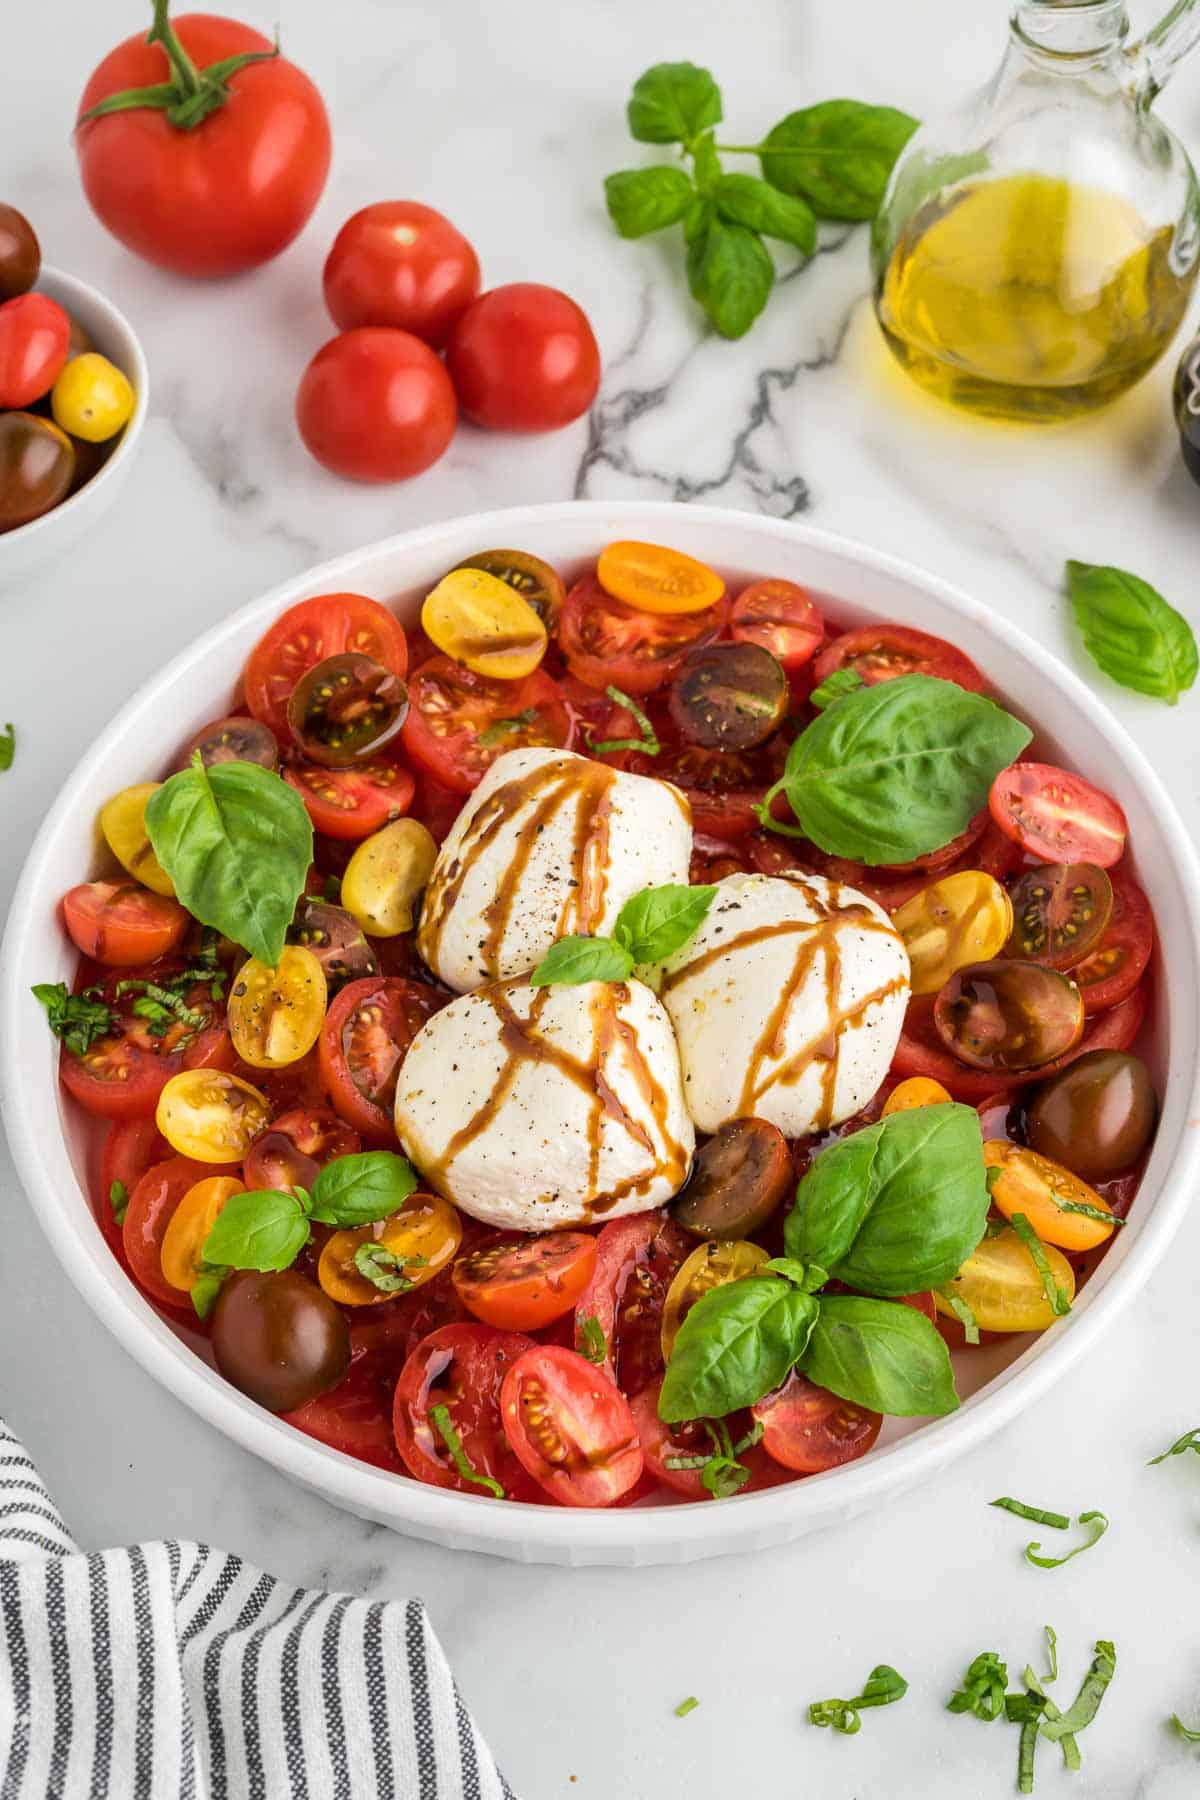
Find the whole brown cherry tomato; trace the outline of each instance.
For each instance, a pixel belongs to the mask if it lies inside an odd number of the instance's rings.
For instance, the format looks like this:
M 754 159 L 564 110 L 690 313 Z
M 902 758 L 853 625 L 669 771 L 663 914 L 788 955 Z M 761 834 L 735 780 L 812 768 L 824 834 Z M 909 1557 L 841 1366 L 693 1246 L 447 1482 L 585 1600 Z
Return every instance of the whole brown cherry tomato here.
M 68 492 L 75 467 L 75 454 L 69 439 L 54 423 L 26 411 L 0 413 L 0 534 L 25 524 L 56 506 Z
M 36 282 L 41 266 L 40 246 L 33 228 L 23 214 L 10 205 L 0 203 L 0 302 L 27 292 Z
M 238 1271 L 226 1278 L 212 1314 L 212 1347 L 217 1366 L 231 1383 L 268 1410 L 277 1413 L 292 1411 L 339 1383 L 351 1361 L 349 1333 L 343 1314 L 315 1284 L 293 1269 L 272 1272 Z

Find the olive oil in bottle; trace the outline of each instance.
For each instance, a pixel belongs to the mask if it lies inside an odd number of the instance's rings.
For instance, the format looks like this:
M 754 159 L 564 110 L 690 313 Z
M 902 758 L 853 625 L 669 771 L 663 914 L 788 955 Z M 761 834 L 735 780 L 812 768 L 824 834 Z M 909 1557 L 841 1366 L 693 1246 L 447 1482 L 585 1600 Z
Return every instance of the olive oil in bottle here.
M 1114 193 L 1049 175 L 1022 173 L 963 183 L 940 193 L 909 218 L 877 283 L 875 302 L 879 322 L 892 351 L 918 383 L 943 400 L 985 416 L 1023 420 L 1069 419 L 1111 401 L 1139 380 L 1159 357 L 1180 324 L 1196 274 L 1194 260 L 1180 270 L 1173 266 L 1173 229 L 1150 229 L 1130 203 Z

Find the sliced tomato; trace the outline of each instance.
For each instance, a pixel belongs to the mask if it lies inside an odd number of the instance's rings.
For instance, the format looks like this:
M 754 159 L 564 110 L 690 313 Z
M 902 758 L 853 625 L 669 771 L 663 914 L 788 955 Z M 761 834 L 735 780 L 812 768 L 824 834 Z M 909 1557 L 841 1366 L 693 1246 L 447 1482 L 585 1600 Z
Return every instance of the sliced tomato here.
M 541 1501 L 544 1493 L 515 1455 L 501 1424 L 501 1391 L 508 1374 L 534 1342 L 529 1337 L 478 1323 L 444 1326 L 423 1339 L 405 1361 L 394 1391 L 393 1428 L 396 1445 L 410 1475 L 433 1485 L 479 1496 L 485 1489 L 459 1472 L 436 1409 L 444 1407 L 468 1464 L 475 1473 L 499 1484 L 508 1500 Z
M 332 1002 L 317 1047 L 322 1076 L 333 1107 L 340 1117 L 372 1143 L 394 1142 L 393 1104 L 400 1065 L 414 1036 L 429 1017 L 447 1003 L 448 996 L 424 984 L 381 975 L 349 983 Z
M 603 1371 L 572 1350 L 548 1345 L 534 1345 L 518 1358 L 504 1378 L 500 1399 L 502 1425 L 509 1442 L 526 1471 L 560 1504 L 577 1507 L 603 1507 L 614 1503 L 634 1487 L 643 1473 L 643 1456 L 628 1401 Z
M 417 789 L 409 814 L 424 824 L 439 845 L 443 842 L 455 822 L 464 802 L 462 793 L 445 786 L 429 773 L 423 772 L 417 781 Z
M 536 1331 L 571 1311 L 590 1281 L 596 1266 L 596 1237 L 583 1231 L 562 1231 L 515 1239 L 504 1239 L 460 1257 L 453 1267 L 453 1283 L 468 1311 L 484 1322 L 509 1330 Z
M 137 1184 L 150 1167 L 171 1157 L 171 1151 L 152 1117 L 113 1122 L 107 1129 L 102 1148 L 98 1184 L 93 1207 L 105 1238 L 123 1265 L 128 1266 L 124 1250 L 122 1226 L 114 1217 L 112 1191 L 117 1182 L 124 1191 L 125 1206 Z
M 416 788 L 413 776 L 405 766 L 382 758 L 343 768 L 329 768 L 297 759 L 283 770 L 285 779 L 302 797 L 315 831 L 341 840 L 360 840 L 408 812 Z
M 729 621 L 730 636 L 736 641 L 752 642 L 768 649 L 790 675 L 808 662 L 823 641 L 825 628 L 822 614 L 806 590 L 794 583 L 781 579 L 764 579 L 753 583 L 742 590 L 733 601 Z
M 757 806 L 780 771 L 787 749 L 774 740 L 758 749 L 741 752 L 713 750 L 683 742 L 672 724 L 660 717 L 661 705 L 656 702 L 651 713 L 663 747 L 655 757 L 636 751 L 622 757 L 623 767 L 632 772 L 671 782 L 683 790 L 691 804 L 694 830 L 704 836 L 737 843 L 758 828 Z
M 393 1428 L 393 1405 L 397 1378 L 405 1360 L 404 1335 L 394 1317 L 395 1307 L 367 1308 L 370 1318 L 351 1317 L 349 1324 L 351 1359 L 348 1371 L 337 1386 L 283 1417 L 301 1431 L 341 1452 L 395 1473 L 406 1474 L 406 1467 L 397 1450 Z
M 1095 1013 L 1118 1004 L 1130 994 L 1144 974 L 1153 951 L 1155 936 L 1153 915 L 1145 893 L 1127 872 L 1118 868 L 1112 873 L 1113 909 L 1104 936 L 1093 952 L 1071 970 L 1071 976 L 1081 990 L 1086 1013 Z
M 179 972 L 179 961 L 115 971 L 99 985 L 99 996 L 114 1014 L 114 1034 L 97 1040 L 82 1057 L 63 1047 L 60 1060 L 60 1079 L 89 1114 L 121 1120 L 153 1116 L 159 1093 L 172 1076 L 187 1068 L 216 1067 L 231 1070 L 236 1060 L 224 1020 L 224 1002 L 214 1001 L 209 984 L 195 983 L 184 996 L 185 1004 L 208 1022 L 192 1033 L 179 1021 L 157 1037 L 150 1022 L 132 1011 L 141 989 L 118 993 L 118 986 L 133 982 L 158 984 Z
M 704 1501 L 712 1497 L 703 1486 L 700 1468 L 670 1467 L 671 1462 L 686 1458 L 711 1456 L 715 1443 L 701 1420 L 667 1426 L 658 1416 L 658 1400 L 662 1383 L 658 1380 L 631 1400 L 630 1407 L 648 1472 L 659 1485 L 689 1500 Z M 737 1459 L 749 1472 L 749 1479 L 737 1492 L 754 1492 L 795 1478 L 767 1455 L 759 1443 L 743 1451 Z M 745 1438 L 753 1424 L 749 1411 L 740 1411 L 726 1418 L 725 1423 L 735 1444 Z
M 727 599 L 699 612 L 667 615 L 642 612 L 607 594 L 594 573 L 588 573 L 568 591 L 559 626 L 559 645 L 572 673 L 581 681 L 601 691 L 610 684 L 633 696 L 646 695 L 667 683 L 678 671 L 688 650 L 717 640 L 729 614 Z
M 762 1448 L 777 1462 L 801 1475 L 816 1474 L 858 1459 L 874 1446 L 882 1425 L 882 1415 L 841 1399 L 794 1370 L 781 1387 L 751 1408 L 754 1419 L 763 1426 Z
M 266 1095 L 271 1104 L 273 1115 L 281 1115 L 301 1109 L 328 1106 L 328 1096 L 317 1047 L 298 1061 L 275 1070 L 238 1070 Z
M 904 1024 L 891 1066 L 892 1073 L 901 1079 L 920 1076 L 938 1081 L 956 1099 L 973 1105 L 994 1095 L 1008 1092 L 1019 1083 L 1016 1077 L 999 1080 L 994 1072 L 970 1069 L 947 1050 L 934 1024 L 934 995 L 913 997 L 909 1002 Z
M 310 1188 L 321 1168 L 340 1157 L 358 1153 L 362 1146 L 361 1135 L 325 1106 L 297 1107 L 274 1118 L 268 1128 L 252 1142 L 243 1162 L 243 1176 L 247 1190 L 291 1191 L 298 1187 Z
M 556 682 L 540 668 L 520 680 L 499 680 L 476 673 L 441 654 L 422 664 L 409 682 L 409 710 L 402 732 L 403 747 L 415 766 L 458 795 L 471 792 L 497 757 L 512 749 L 533 746 L 560 748 L 570 745 L 572 720 Z
M 705 885 L 717 882 L 729 876 L 749 872 L 751 866 L 745 851 L 746 839 L 738 843 L 694 832 L 689 874 L 689 882 L 694 885 Z
M 650 1212 L 606 1224 L 598 1235 L 595 1273 L 576 1306 L 576 1346 L 583 1347 L 596 1330 L 586 1323 L 594 1318 L 608 1350 L 604 1367 L 625 1394 L 637 1394 L 662 1374 L 661 1323 L 664 1299 L 673 1276 L 694 1247 L 694 1241 L 664 1212 Z
M 85 954 L 104 966 L 124 968 L 149 963 L 179 947 L 191 923 L 188 913 L 176 900 L 153 892 L 132 881 L 94 881 L 71 888 L 63 899 L 64 923 L 74 943 Z
M 1039 862 L 1090 862 L 1107 869 L 1119 861 L 1124 851 L 1128 833 L 1127 819 L 1115 800 L 1077 774 L 1045 763 L 1017 762 L 996 776 L 989 795 L 989 810 L 998 829 Z
M 247 705 L 254 716 L 272 729 L 282 745 L 293 742 L 287 716 L 287 701 L 298 680 L 313 666 L 331 656 L 347 652 L 361 652 L 403 678 L 408 666 L 408 649 L 403 627 L 387 607 L 366 596 L 344 592 L 318 596 L 300 602 L 285 611 L 259 642 L 248 659 L 244 681 Z
M 163 1306 L 192 1313 L 189 1296 L 166 1281 L 161 1265 L 162 1242 L 171 1219 L 188 1190 L 207 1177 L 230 1174 L 228 1169 L 177 1156 L 153 1165 L 143 1174 L 131 1192 L 122 1232 L 124 1253 L 135 1279 L 150 1297 Z
M 902 625 L 879 624 L 844 633 L 822 651 L 813 666 L 814 686 L 842 667 L 853 668 L 868 686 L 914 672 L 949 681 L 972 692 L 987 692 L 987 684 L 975 664 L 952 644 L 940 638 Z
M 1134 1046 L 1143 1027 L 1150 1002 L 1149 983 L 1143 981 L 1138 983 L 1124 999 L 1102 1011 L 1088 1016 L 1083 1035 L 1073 1049 L 1055 1061 L 1029 1074 L 1025 1079 L 1044 1081 L 1089 1051 L 1102 1049 L 1129 1050 Z

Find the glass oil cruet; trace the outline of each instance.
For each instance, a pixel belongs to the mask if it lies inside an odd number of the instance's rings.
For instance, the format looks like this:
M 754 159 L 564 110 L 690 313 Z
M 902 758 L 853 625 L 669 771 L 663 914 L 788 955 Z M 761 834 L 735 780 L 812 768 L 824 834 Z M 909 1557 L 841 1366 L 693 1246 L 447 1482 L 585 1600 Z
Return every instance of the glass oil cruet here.
M 872 233 L 873 299 L 885 340 L 901 364 L 927 391 L 980 415 L 1030 421 L 1059 420 L 1084 414 L 1123 393 L 1156 363 L 1178 328 L 1198 273 L 1200 195 L 1188 156 L 1150 109 L 1173 68 L 1200 38 L 1200 0 L 1179 0 L 1142 41 L 1130 44 L 1123 0 L 1017 0 L 1004 62 L 989 85 L 962 108 L 915 133 L 898 162 Z

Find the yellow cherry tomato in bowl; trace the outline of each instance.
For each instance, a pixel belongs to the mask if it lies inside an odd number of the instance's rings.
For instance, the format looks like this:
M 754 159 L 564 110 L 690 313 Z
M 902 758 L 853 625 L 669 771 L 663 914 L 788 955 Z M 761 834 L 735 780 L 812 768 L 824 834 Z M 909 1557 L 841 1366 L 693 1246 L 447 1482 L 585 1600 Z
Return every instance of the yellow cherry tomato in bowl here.
M 725 593 L 725 582 L 713 569 L 686 554 L 661 546 L 633 541 L 618 541 L 604 548 L 598 559 L 596 575 L 604 592 L 642 612 L 665 615 L 697 613 L 715 605 Z
M 707 1293 L 715 1288 L 751 1275 L 769 1259 L 769 1252 L 750 1240 L 709 1240 L 697 1246 L 677 1271 L 669 1287 L 664 1301 L 661 1326 L 661 1343 L 664 1360 L 669 1360 L 679 1330 L 688 1312 Z
M 1069 1170 L 1036 1152 L 1005 1140 L 986 1140 L 983 1146 L 985 1166 L 999 1171 L 991 1190 L 992 1203 L 1007 1219 L 1023 1213 L 1041 1241 L 1075 1253 L 1095 1248 L 1111 1236 L 1115 1228 L 1113 1210 L 1097 1192 Z M 1087 1207 L 1105 1219 L 1063 1209 L 1071 1207 Z
M 342 879 L 341 903 L 365 933 L 372 937 L 394 937 L 414 928 L 416 900 L 428 882 L 437 854 L 437 844 L 429 830 L 416 819 L 405 817 L 394 821 L 364 840 L 353 852 Z
M 124 789 L 112 797 L 101 810 L 99 821 L 102 834 L 113 854 L 129 874 L 156 893 L 174 898 L 175 890 L 171 878 L 160 864 L 150 842 L 145 823 L 146 805 L 161 783 L 141 783 Z
M 385 1219 L 369 1225 L 336 1231 L 325 1243 L 318 1263 L 318 1279 L 324 1292 L 338 1304 L 355 1306 L 379 1304 L 430 1280 L 454 1259 L 462 1238 L 462 1222 L 454 1206 L 439 1196 L 419 1191 L 410 1195 L 401 1208 Z
M 1024 1242 L 1015 1230 L 1007 1227 L 992 1237 L 985 1237 L 945 1289 L 968 1306 L 981 1330 L 1002 1333 L 1042 1331 L 1055 1322 L 1056 1316 L 1042 1284 L 1040 1273 Z M 1046 1243 L 1044 1252 L 1051 1274 L 1070 1302 L 1075 1296 L 1075 1274 L 1070 1264 L 1059 1249 Z M 936 1309 L 945 1317 L 956 1316 L 942 1292 L 934 1291 Z
M 104 442 L 115 436 L 132 416 L 135 403 L 134 391 L 124 372 L 100 353 L 86 351 L 68 360 L 52 388 L 51 405 L 54 421 L 73 437 L 92 443 Z
M 910 958 L 912 991 L 915 996 L 936 993 L 959 968 L 997 957 L 1010 937 L 1013 919 L 1012 904 L 1004 887 L 986 872 L 970 870 L 943 877 L 924 888 L 894 912 L 893 923 L 903 939 Z
M 533 673 L 544 657 L 548 642 L 547 627 L 536 610 L 508 582 L 482 569 L 459 567 L 442 578 L 426 597 L 421 611 L 421 627 L 438 649 L 475 673 L 496 679 L 519 680 Z
M 917 1076 L 901 1081 L 888 1097 L 882 1110 L 885 1117 L 907 1110 L 951 1103 L 952 1097 L 942 1084 L 931 1078 Z
M 251 956 L 233 977 L 228 1004 L 228 1027 L 236 1051 L 243 1061 L 255 1068 L 277 1069 L 299 1061 L 315 1045 L 326 1015 L 328 994 L 325 970 L 313 951 L 301 945 L 286 945 L 274 969 Z
M 229 1199 L 246 1189 L 243 1180 L 227 1177 L 206 1177 L 187 1190 L 172 1216 L 163 1237 L 160 1256 L 163 1277 L 173 1287 L 189 1293 L 199 1280 L 203 1267 L 203 1247 L 215 1221 Z
M 155 1117 L 158 1129 L 176 1153 L 210 1165 L 240 1162 L 253 1139 L 266 1127 L 270 1117 L 270 1104 L 264 1095 L 242 1078 L 218 1069 L 206 1068 L 181 1072 L 168 1080 L 159 1096 Z

